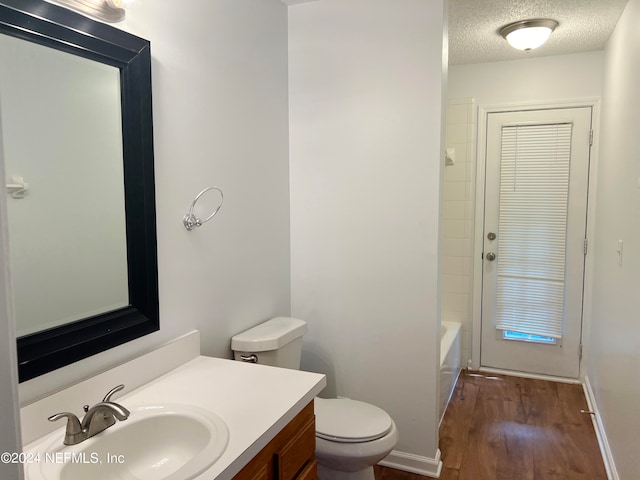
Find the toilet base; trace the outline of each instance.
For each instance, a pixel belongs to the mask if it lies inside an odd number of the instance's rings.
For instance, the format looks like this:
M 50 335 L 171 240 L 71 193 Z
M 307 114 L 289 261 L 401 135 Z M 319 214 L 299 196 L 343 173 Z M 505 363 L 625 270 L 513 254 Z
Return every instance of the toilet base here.
M 325 467 L 325 466 L 318 464 L 317 475 L 318 473 L 318 480 L 375 480 L 373 467 L 369 467 L 363 470 L 352 472 L 339 471 Z

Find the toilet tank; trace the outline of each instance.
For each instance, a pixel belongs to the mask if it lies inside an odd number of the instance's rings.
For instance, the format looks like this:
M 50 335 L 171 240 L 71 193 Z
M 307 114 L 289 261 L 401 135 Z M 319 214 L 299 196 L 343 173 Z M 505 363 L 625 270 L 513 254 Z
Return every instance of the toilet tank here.
M 276 317 L 232 337 L 231 347 L 234 352 L 234 359 L 243 361 L 299 370 L 302 346 L 302 337 L 307 331 L 307 325 L 303 320 L 287 317 Z

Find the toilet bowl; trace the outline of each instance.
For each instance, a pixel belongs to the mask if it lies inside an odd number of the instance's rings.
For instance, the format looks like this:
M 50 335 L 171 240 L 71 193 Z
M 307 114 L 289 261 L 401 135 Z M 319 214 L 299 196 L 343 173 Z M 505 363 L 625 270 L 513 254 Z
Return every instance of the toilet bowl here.
M 315 402 L 316 426 L 316 457 L 318 464 L 318 477 L 322 480 L 374 480 L 373 466 L 389 454 L 397 442 L 398 434 L 395 424 L 389 415 L 383 410 L 367 403 L 348 399 L 325 399 L 316 397 Z
M 318 479 L 323 480 L 374 480 L 373 466 L 388 455 L 397 443 L 398 431 L 391 417 L 383 410 L 373 405 L 360 401 L 342 398 L 334 399 L 327 399 L 316 397 L 314 404 L 316 419 L 316 457 L 318 465 Z M 299 369 L 302 346 L 302 337 L 307 331 L 307 324 L 302 320 L 286 317 L 277 317 L 232 337 L 232 349 L 236 360 L 295 369 Z

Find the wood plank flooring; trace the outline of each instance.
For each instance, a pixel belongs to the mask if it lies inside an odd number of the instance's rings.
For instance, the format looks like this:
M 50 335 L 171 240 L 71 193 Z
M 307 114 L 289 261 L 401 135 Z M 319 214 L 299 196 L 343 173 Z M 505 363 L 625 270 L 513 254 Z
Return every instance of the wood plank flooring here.
M 375 479 L 378 480 L 433 480 L 428 477 L 423 476 L 398 470 L 390 468 L 379 466 L 374 466 Z
M 462 371 L 440 429 L 440 447 L 444 464 L 440 480 L 607 480 L 606 474 L 590 416 L 579 411 L 587 408 L 582 386 L 539 380 Z M 426 477 L 376 466 L 376 480 L 422 480 Z

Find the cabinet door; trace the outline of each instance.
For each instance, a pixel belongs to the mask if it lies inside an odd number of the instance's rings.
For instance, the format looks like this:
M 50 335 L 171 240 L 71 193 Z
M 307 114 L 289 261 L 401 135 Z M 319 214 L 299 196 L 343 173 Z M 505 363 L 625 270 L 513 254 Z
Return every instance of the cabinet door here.
M 317 473 L 317 463 L 314 459 L 303 471 L 297 478 L 297 480 L 318 480 Z
M 234 480 L 274 480 L 272 462 L 264 463 L 260 466 L 257 466 L 257 462 L 251 462 L 251 464 L 234 477 Z
M 276 453 L 276 462 L 278 474 L 277 476 L 278 480 L 292 480 L 297 478 L 298 473 L 302 471 L 306 464 L 310 463 L 314 460 L 315 444 L 315 421 L 312 417 L 304 426 L 280 451 Z
M 313 400 L 293 419 L 235 476 L 233 480 L 317 480 L 317 468 L 315 464 L 315 421 Z

